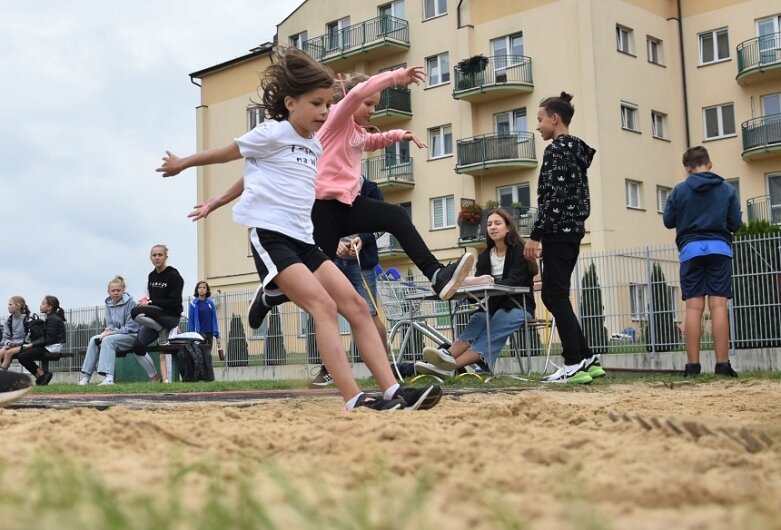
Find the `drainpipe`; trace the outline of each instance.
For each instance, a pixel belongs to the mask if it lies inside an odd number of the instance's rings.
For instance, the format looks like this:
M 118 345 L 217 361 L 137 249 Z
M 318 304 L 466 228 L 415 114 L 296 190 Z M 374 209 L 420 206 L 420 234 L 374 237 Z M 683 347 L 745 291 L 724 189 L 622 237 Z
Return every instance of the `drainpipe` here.
M 461 11 L 460 11 L 463 0 L 459 0 L 459 2 L 457 6 L 457 29 L 459 29 L 462 27 L 461 20 Z
M 193 84 L 199 87 L 200 89 L 201 85 L 202 84 L 197 83 L 191 75 L 190 79 L 192 84 Z
M 682 75 L 682 80 L 683 100 L 686 138 L 686 148 L 688 149 L 691 145 L 691 139 L 689 113 L 688 102 L 688 98 L 687 81 L 685 59 L 682 20 L 682 13 L 681 0 L 677 0 L 677 21 L 679 40 L 679 47 Z

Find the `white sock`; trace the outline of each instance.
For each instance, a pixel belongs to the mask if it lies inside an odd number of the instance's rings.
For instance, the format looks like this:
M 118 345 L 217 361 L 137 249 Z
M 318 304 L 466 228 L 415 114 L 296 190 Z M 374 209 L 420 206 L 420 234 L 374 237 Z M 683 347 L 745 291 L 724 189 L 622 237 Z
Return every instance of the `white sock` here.
M 113 374 L 106 374 L 104 380 L 104 382 L 111 383 L 113 383 Z
M 139 364 L 146 372 L 148 377 L 152 377 L 157 374 L 157 372 L 154 366 L 151 356 L 147 353 L 144 357 L 139 356 L 135 356 Z
M 359 392 L 359 393 L 345 403 L 345 409 L 348 411 L 352 410 L 355 406 L 358 400 L 363 394 L 363 392 Z
M 394 396 L 396 392 L 400 387 L 400 384 L 396 383 L 397 384 L 391 385 L 388 389 L 387 388 L 383 394 L 384 399 L 389 400 L 393 399 Z

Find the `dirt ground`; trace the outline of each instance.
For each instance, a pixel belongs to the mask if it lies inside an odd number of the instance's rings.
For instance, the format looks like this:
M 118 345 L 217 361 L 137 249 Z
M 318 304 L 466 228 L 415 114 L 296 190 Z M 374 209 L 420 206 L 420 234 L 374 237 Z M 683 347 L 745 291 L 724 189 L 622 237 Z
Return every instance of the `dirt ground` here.
M 244 484 L 250 497 L 265 505 L 264 512 L 279 528 L 344 527 L 344 513 L 369 522 L 362 528 L 514 528 L 559 529 L 575 528 L 692 529 L 781 528 L 781 385 L 778 381 L 744 380 L 697 384 L 631 383 L 570 390 L 545 388 L 522 391 L 448 395 L 431 411 L 378 413 L 371 411 L 344 413 L 337 397 L 321 397 L 267 400 L 252 405 L 218 404 L 161 405 L 151 410 L 112 407 L 103 411 L 83 407 L 68 410 L 0 409 L 2 446 L 15 448 L 0 455 L 3 484 L 35 485 L 36 458 L 69 462 L 81 473 L 100 478 L 116 503 L 146 495 L 165 499 L 173 491 L 172 476 L 179 476 L 188 491 L 182 502 L 197 509 L 211 495 L 243 495 L 231 484 Z M 0 506 L 2 520 L 24 526 L 26 506 Z

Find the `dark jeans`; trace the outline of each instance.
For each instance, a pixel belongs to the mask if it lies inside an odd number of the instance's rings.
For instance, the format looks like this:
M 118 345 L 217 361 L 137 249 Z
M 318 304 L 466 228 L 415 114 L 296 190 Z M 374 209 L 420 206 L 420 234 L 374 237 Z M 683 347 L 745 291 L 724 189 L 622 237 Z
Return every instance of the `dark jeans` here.
M 312 219 L 314 227 L 314 241 L 331 260 L 336 259 L 336 252 L 340 238 L 362 232 L 388 232 L 396 237 L 405 252 L 426 277 L 430 279 L 441 266 L 440 262 L 433 256 L 413 224 L 410 217 L 400 206 L 358 195 L 351 207 L 336 200 L 316 200 L 312 210 Z
M 543 302 L 555 319 L 555 323 L 562 343 L 564 362 L 568 365 L 575 364 L 592 355 L 570 301 L 570 280 L 579 254 L 580 244 L 576 242 L 547 242 L 543 240 L 542 277 L 542 287 L 541 294 Z
M 31 374 L 35 375 L 39 367 L 34 361 L 44 359 L 48 356 L 54 356 L 43 346 L 34 346 L 32 347 L 25 347 L 23 351 L 16 356 L 17 361 Z
M 132 309 L 131 315 L 134 319 L 137 315 L 142 314 L 150 318 L 159 324 L 165 329 L 172 329 L 178 326 L 180 319 L 179 315 L 174 316 L 159 307 L 152 305 L 147 305 L 143 306 L 137 306 Z M 151 328 L 141 325 L 135 342 L 131 350 L 137 355 L 143 357 L 146 353 L 146 347 L 159 337 L 159 332 Z

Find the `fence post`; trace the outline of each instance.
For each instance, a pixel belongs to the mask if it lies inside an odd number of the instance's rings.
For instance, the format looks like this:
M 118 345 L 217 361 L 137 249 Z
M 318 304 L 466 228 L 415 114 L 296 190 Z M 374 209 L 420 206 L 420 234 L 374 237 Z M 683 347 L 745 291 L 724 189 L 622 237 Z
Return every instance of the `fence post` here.
M 733 300 L 729 299 L 727 305 L 728 309 L 729 327 L 729 334 L 730 356 L 734 356 L 736 347 L 735 342 L 735 317 L 734 313 Z
M 575 277 L 575 282 L 576 286 L 575 291 L 575 303 L 577 310 L 577 317 L 582 330 L 583 324 L 580 303 L 581 298 L 582 294 L 581 291 L 582 285 L 581 287 L 580 265 L 583 258 L 579 257 L 576 261 L 574 273 Z
M 650 247 L 646 247 L 646 265 L 649 291 L 648 289 L 648 303 L 647 301 L 648 310 L 646 315 L 646 319 L 649 333 L 646 339 L 651 341 L 651 352 L 652 360 L 656 360 L 656 354 L 655 343 L 656 339 L 655 334 L 654 312 L 653 293 L 653 285 L 652 281 L 653 275 L 653 264 L 651 258 L 651 251 Z
M 221 303 L 223 312 L 223 325 L 222 329 L 226 330 L 224 334 L 225 338 L 225 343 L 224 350 L 225 352 L 223 370 L 223 376 L 224 380 L 228 380 L 228 372 L 229 368 L 228 357 L 228 349 L 230 337 L 229 332 L 230 322 L 227 315 L 227 307 L 228 305 L 227 294 L 220 292 Z

